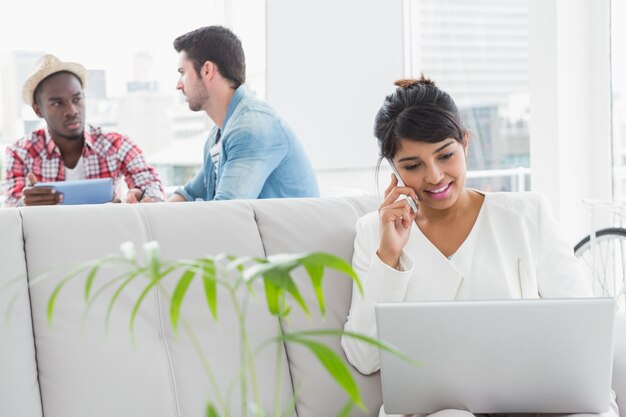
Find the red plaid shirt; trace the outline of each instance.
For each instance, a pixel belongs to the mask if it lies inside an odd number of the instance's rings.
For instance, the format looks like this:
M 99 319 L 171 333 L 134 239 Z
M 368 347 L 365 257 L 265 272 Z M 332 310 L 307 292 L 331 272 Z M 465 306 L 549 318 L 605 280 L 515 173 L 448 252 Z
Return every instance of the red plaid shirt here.
M 154 169 L 147 164 L 140 149 L 127 137 L 117 133 L 102 133 L 99 127 L 88 126 L 85 132 L 85 145 L 82 152 L 86 179 L 105 178 L 113 178 L 115 186 L 123 175 L 129 188 L 146 189 L 146 196 L 158 199 L 164 199 L 163 187 Z M 27 174 L 32 171 L 40 182 L 65 181 L 65 168 L 60 151 L 55 143 L 49 136 L 46 129 L 35 130 L 31 135 L 20 140 L 6 149 L 6 180 L 4 185 L 6 189 L 7 198 L 4 205 L 8 207 L 19 205 Z

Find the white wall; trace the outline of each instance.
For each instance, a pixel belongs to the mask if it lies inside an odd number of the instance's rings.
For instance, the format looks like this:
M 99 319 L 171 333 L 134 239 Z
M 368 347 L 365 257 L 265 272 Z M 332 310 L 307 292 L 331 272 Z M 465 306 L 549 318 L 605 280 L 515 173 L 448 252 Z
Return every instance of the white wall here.
M 378 156 L 377 144 L 373 134 L 374 117 L 386 95 L 394 91 L 393 81 L 404 76 L 403 0 L 318 0 L 314 1 L 266 0 L 267 99 L 291 125 L 302 139 L 316 169 L 374 167 Z
M 611 159 L 610 68 L 610 0 L 530 0 L 530 92 L 531 108 L 530 125 L 532 188 L 548 195 L 552 202 L 554 211 L 573 243 L 590 231 L 589 207 L 581 203 L 583 199 L 612 199 Z
M 359 183 L 354 186 L 365 190 L 364 181 L 373 181 L 371 170 L 377 160 L 377 150 L 372 130 L 374 116 L 385 95 L 393 90 L 392 81 L 404 75 L 404 37 L 402 1 L 353 0 L 337 1 L 328 0 L 312 1 L 267 0 L 267 98 L 301 135 L 318 171 L 324 173 L 320 182 L 346 187 L 352 181 Z M 572 244 L 590 231 L 589 207 L 581 203 L 583 199 L 612 199 L 610 93 L 610 0 L 530 0 L 530 9 L 531 181 L 533 190 L 545 193 L 551 200 L 555 214 L 564 226 Z

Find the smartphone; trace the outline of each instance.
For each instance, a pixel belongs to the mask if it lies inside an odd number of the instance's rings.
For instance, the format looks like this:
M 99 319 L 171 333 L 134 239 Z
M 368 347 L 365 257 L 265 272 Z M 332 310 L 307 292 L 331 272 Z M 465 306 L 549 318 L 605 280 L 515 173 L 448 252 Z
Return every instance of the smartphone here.
M 391 159 L 387 159 L 393 173 L 396 176 L 398 183 L 399 186 L 406 186 L 398 172 L 392 160 Z M 408 203 L 416 214 L 418 210 L 417 205 L 414 199 L 410 196 L 406 195 L 402 195 L 403 198 L 407 199 Z

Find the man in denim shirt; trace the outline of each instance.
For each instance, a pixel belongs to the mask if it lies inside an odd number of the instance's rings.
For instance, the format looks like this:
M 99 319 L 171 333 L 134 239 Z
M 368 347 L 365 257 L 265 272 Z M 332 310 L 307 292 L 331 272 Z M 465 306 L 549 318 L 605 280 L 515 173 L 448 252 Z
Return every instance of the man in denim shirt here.
M 316 177 L 310 162 L 301 144 L 294 133 L 268 104 L 249 95 L 245 89 L 245 59 L 240 40 L 229 29 L 218 26 L 203 27 L 178 37 L 174 42 L 174 47 L 179 54 L 179 69 L 180 77 L 176 88 L 182 91 L 192 111 L 204 110 L 215 124 L 204 149 L 204 163 L 202 168 L 191 181 L 179 189 L 170 197 L 169 201 L 244 199 L 294 197 L 318 197 L 319 193 Z

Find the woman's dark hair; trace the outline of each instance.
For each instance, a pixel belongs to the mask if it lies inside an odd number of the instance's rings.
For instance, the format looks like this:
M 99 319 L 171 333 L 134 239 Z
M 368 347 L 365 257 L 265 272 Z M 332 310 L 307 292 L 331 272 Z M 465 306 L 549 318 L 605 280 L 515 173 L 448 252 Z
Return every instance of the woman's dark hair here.
M 387 96 L 375 119 L 374 133 L 378 140 L 380 151 L 379 165 L 382 158 L 392 158 L 398 150 L 401 139 L 431 143 L 435 143 L 451 138 L 463 143 L 466 130 L 463 126 L 456 105 L 449 94 L 439 89 L 432 80 L 428 79 L 422 74 L 420 79 L 403 79 L 395 82 L 396 88 L 395 92 Z
M 173 43 L 174 47 L 177 52 L 185 51 L 188 58 L 192 61 L 194 68 L 199 77 L 202 66 L 206 61 L 210 61 L 216 64 L 220 73 L 225 79 L 229 80 L 234 88 L 238 88 L 241 84 L 245 83 L 245 74 L 246 70 L 245 61 L 245 57 L 241 42 L 235 34 L 227 28 L 220 26 L 209 26 L 200 28 L 182 35 L 176 38 Z

